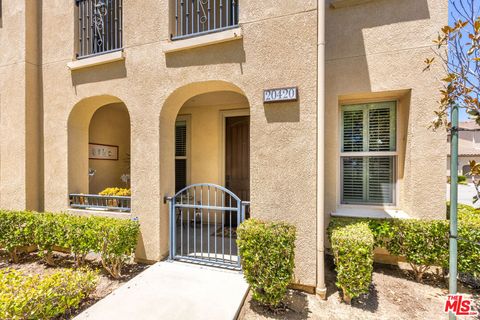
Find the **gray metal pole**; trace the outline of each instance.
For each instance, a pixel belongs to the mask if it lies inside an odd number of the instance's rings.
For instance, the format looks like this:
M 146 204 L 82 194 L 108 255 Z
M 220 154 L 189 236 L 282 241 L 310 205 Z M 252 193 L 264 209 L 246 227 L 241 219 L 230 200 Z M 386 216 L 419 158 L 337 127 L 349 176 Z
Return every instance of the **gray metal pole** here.
M 457 105 L 452 105 L 451 112 L 451 142 L 450 175 L 450 228 L 449 251 L 450 249 L 449 258 L 449 294 L 457 294 L 457 250 L 458 252 L 457 244 L 458 228 L 457 221 L 458 187 L 458 128 L 459 122 L 458 118 L 459 112 Z M 456 319 L 456 316 L 450 310 L 449 319 Z

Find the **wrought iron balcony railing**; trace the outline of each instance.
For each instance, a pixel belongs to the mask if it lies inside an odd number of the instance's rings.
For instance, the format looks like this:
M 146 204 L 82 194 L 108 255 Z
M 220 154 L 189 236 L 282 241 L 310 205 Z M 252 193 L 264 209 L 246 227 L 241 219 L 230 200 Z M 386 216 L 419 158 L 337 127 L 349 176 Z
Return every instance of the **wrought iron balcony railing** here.
M 100 54 L 116 51 L 122 48 L 122 0 L 76 0 L 78 11 L 78 45 L 77 58 L 83 58 Z
M 172 35 L 172 40 L 180 39 L 231 28 L 238 25 L 238 0 L 175 0 L 174 9 L 175 17 L 173 34 Z
M 131 197 L 119 196 L 106 196 L 87 194 L 70 194 L 69 197 L 70 207 L 76 209 L 101 210 L 108 211 L 131 212 Z

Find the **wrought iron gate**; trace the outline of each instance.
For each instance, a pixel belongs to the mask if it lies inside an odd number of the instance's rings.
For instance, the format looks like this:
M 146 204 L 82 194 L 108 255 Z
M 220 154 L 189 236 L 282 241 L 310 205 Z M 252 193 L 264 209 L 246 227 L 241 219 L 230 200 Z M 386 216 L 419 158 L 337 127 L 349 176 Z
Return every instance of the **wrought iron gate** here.
M 235 269 L 241 269 L 236 240 L 236 233 L 237 227 L 245 218 L 246 207 L 250 206 L 248 202 L 243 202 L 230 190 L 214 184 L 195 184 L 182 189 L 173 196 L 168 198 L 170 215 L 170 259 L 180 260 L 214 266 Z

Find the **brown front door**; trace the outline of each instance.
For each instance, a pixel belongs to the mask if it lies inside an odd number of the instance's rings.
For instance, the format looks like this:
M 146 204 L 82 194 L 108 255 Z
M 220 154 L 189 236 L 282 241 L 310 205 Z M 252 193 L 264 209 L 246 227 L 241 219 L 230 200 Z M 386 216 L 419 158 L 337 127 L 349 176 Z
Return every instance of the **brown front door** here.
M 225 176 L 226 188 L 230 190 L 238 196 L 243 201 L 250 201 L 250 195 L 250 138 L 249 128 L 250 116 L 238 116 L 236 117 L 230 117 L 226 118 L 226 128 L 225 139 L 226 143 L 225 148 Z

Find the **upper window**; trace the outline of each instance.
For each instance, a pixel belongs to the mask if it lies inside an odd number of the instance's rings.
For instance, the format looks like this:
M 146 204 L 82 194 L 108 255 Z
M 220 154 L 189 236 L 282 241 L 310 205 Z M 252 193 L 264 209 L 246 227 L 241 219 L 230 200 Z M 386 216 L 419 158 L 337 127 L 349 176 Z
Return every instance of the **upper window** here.
M 224 30 L 238 25 L 238 0 L 175 0 L 174 9 L 175 18 L 172 40 L 184 38 L 203 34 L 211 32 Z
M 350 105 L 342 106 L 341 161 L 341 203 L 346 204 L 384 204 L 391 205 L 395 204 L 396 164 L 397 149 L 396 144 L 396 102 L 383 102 L 377 103 Z
M 76 0 L 78 11 L 78 46 L 77 57 L 82 58 L 118 50 L 122 48 L 122 0 Z

